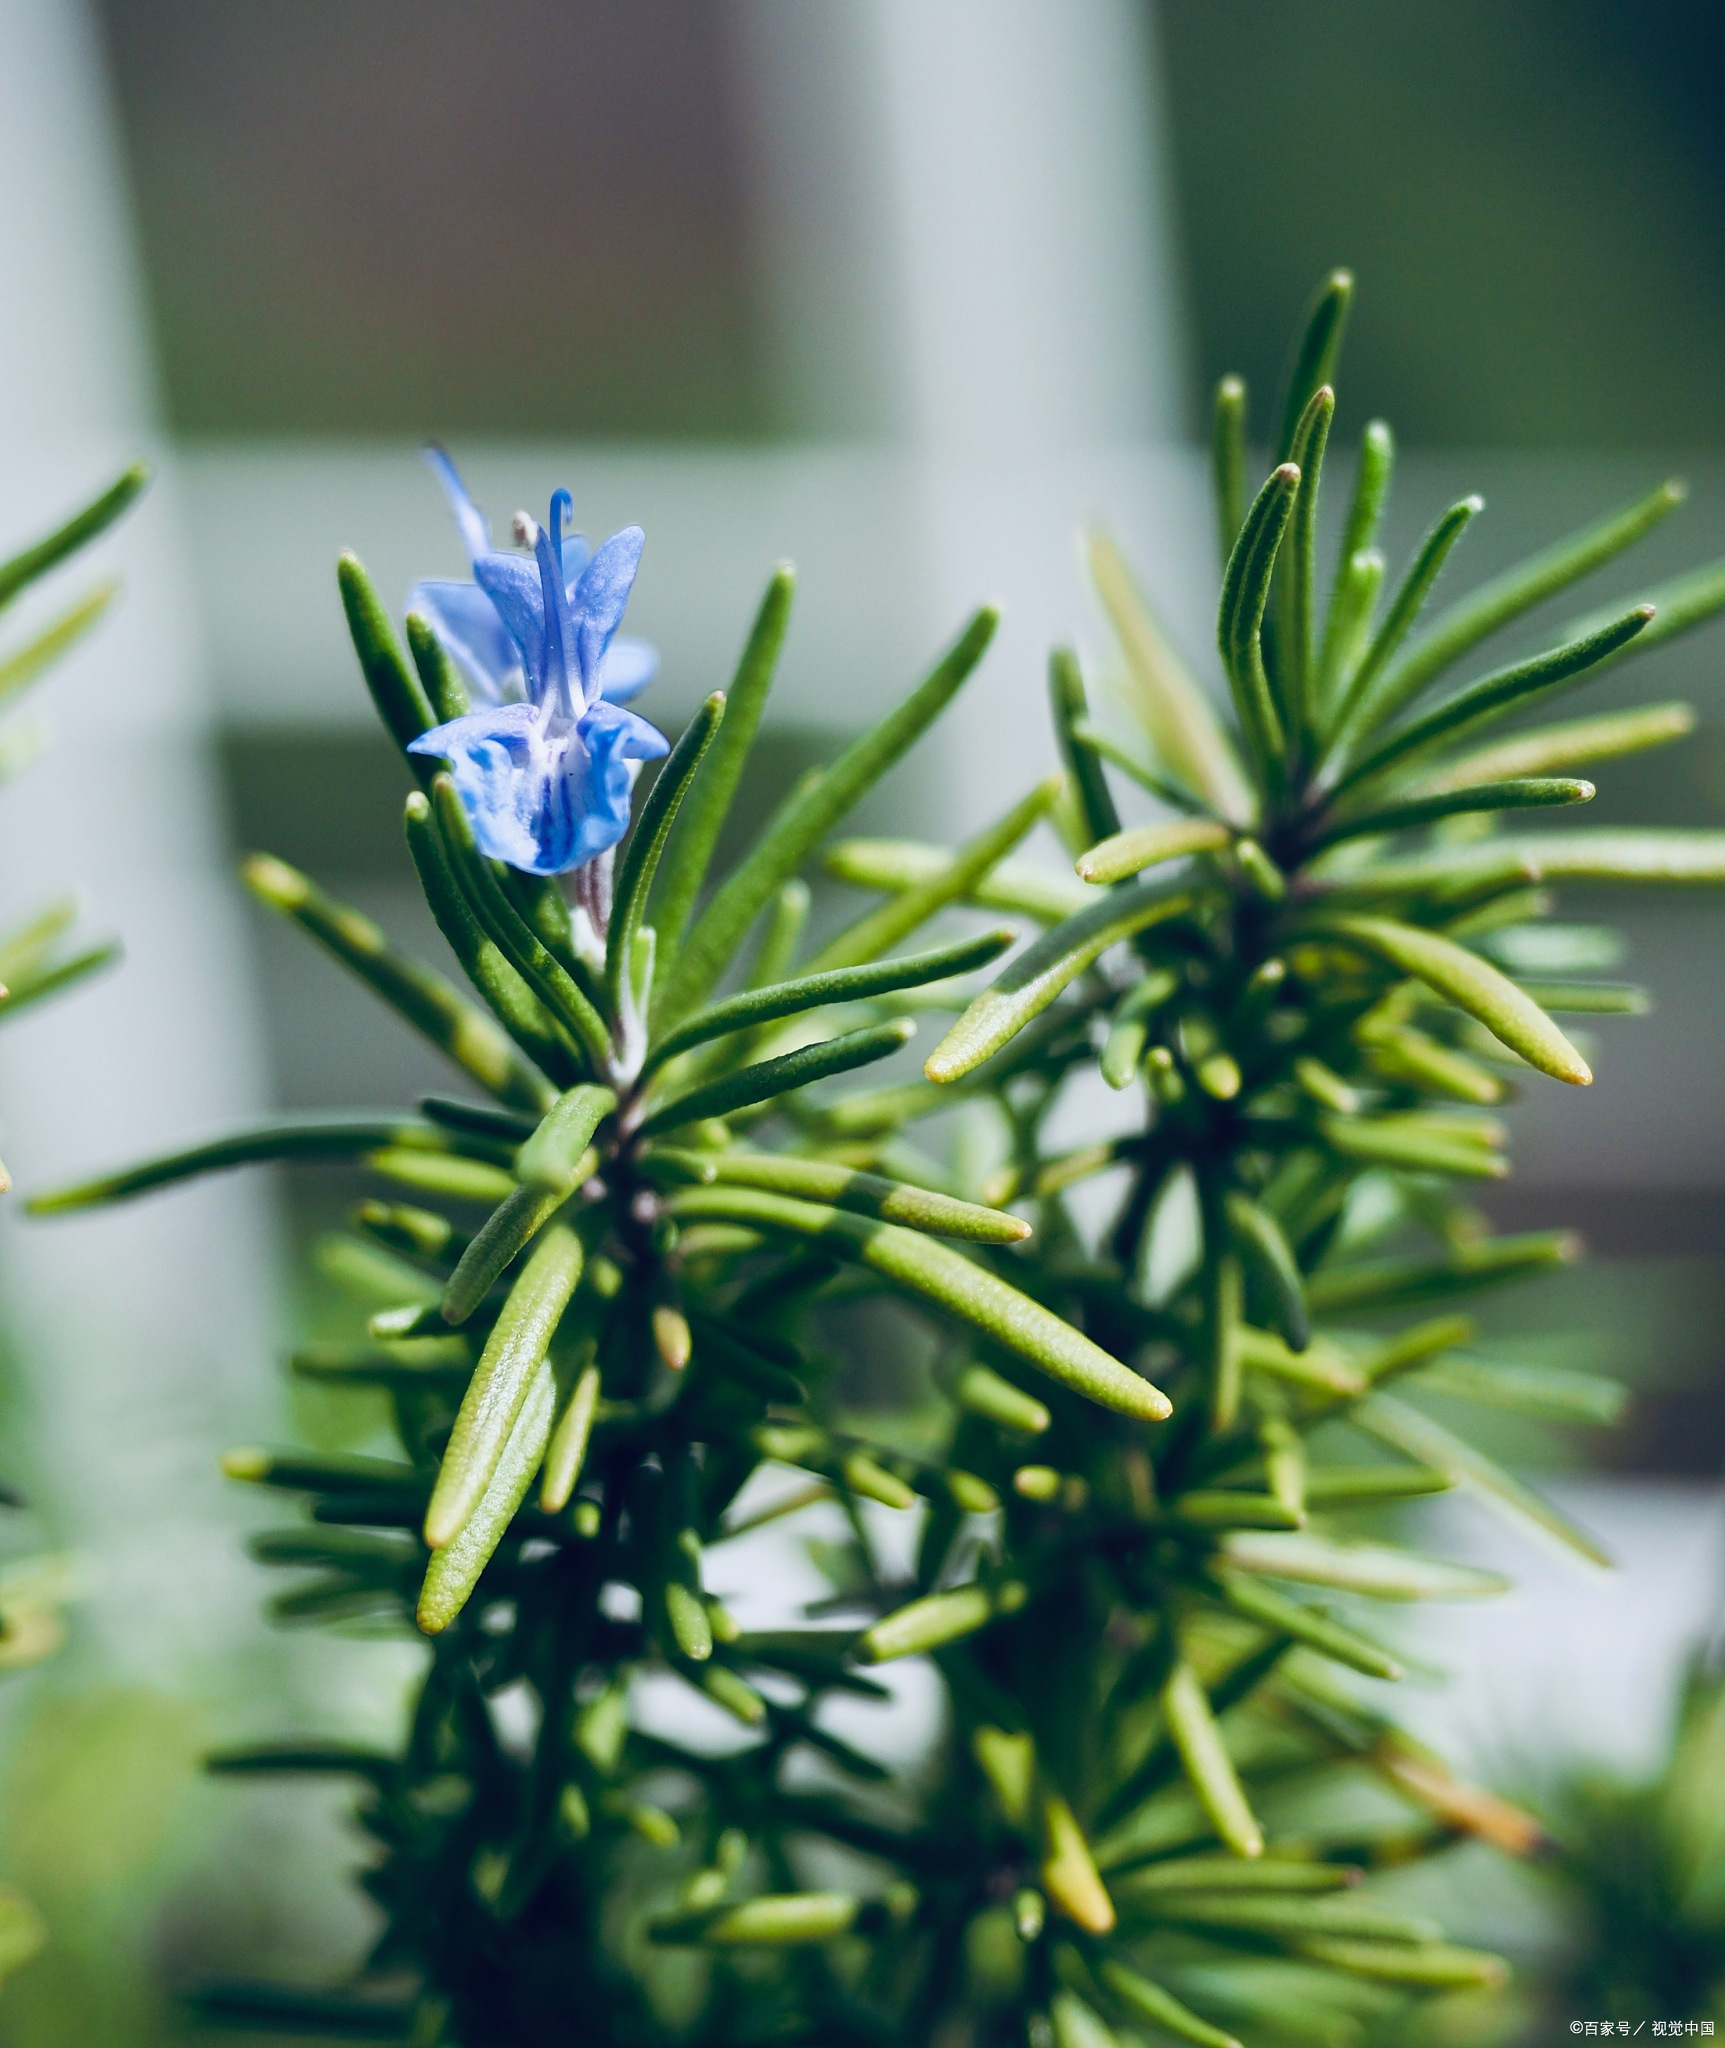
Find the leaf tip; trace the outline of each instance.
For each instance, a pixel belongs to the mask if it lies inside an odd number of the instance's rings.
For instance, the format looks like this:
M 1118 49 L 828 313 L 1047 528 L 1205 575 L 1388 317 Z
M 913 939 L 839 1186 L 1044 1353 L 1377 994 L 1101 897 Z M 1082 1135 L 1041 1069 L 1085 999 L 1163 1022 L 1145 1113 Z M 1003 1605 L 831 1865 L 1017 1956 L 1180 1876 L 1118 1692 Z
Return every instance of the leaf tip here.
M 278 907 L 287 908 L 302 904 L 310 893 L 306 878 L 278 857 L 256 851 L 243 860 L 240 871 L 243 882 L 254 894 Z

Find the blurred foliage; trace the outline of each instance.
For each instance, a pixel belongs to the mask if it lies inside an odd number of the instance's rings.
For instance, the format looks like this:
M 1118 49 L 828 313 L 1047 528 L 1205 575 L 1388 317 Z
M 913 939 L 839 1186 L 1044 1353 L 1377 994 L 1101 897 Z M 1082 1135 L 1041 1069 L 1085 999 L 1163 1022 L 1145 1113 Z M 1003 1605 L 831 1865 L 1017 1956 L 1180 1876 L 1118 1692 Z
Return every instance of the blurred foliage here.
M 1545 1979 L 1544 2027 L 1575 2017 L 1628 2022 L 1709 2020 L 1725 2027 L 1725 1658 L 1716 1645 L 1695 1653 L 1682 1680 L 1670 1749 L 1655 1772 L 1634 1775 L 1581 1765 L 1522 1791 L 1542 1815 L 1555 1844 L 1546 1874 L 1566 1916 L 1566 1937 Z

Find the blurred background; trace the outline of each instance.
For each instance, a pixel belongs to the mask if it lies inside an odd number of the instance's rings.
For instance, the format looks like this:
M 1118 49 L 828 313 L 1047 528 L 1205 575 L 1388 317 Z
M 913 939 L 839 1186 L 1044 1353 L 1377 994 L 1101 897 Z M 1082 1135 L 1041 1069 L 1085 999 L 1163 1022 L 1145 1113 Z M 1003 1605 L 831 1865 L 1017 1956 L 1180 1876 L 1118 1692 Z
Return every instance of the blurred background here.
M 889 789 L 881 817 L 934 805 L 942 838 L 1016 797 L 1045 759 L 1040 666 L 1055 635 L 1098 645 L 1072 539 L 1084 519 L 1111 523 L 1193 657 L 1204 657 L 1215 576 L 1199 442 L 1213 378 L 1243 370 L 1266 428 L 1291 326 L 1321 273 L 1344 262 L 1359 275 L 1336 446 L 1383 412 L 1405 449 L 1388 538 L 1401 551 L 1464 488 L 1489 505 L 1450 573 L 1455 590 L 1675 470 L 1691 480 L 1690 507 L 1583 605 L 1725 551 L 1725 14 L 1680 0 L 1432 0 L 1416 10 L 1328 0 L 262 0 L 0 0 L 1 545 L 23 538 L 140 445 L 160 463 L 159 485 L 112 552 L 132 586 L 124 616 L 49 689 L 58 748 L 0 810 L 7 892 L 77 882 L 129 963 L 0 1048 L 0 1149 L 28 1187 L 266 1107 L 392 1102 L 443 1077 L 310 950 L 243 907 L 234 856 L 266 846 L 430 947 L 397 833 L 403 774 L 370 721 L 334 601 L 333 555 L 353 545 L 389 592 L 465 565 L 418 447 L 447 441 L 497 523 L 566 482 L 590 535 L 639 519 L 650 541 L 630 620 L 665 656 L 649 710 L 671 728 L 723 680 L 770 564 L 795 557 L 803 582 L 761 793 L 889 703 L 979 598 L 1003 598 L 1009 625 L 967 703 Z M 340 1798 L 204 1788 L 190 1768 L 202 1743 L 308 1725 L 389 1733 L 409 1651 L 266 1636 L 213 1457 L 239 1437 L 344 1427 L 281 1394 L 273 1358 L 321 1308 L 289 1253 L 330 1199 L 310 1180 L 274 1193 L 230 1184 L 59 1230 L 4 1221 L 8 1442 L 38 1510 L 16 1542 L 79 1550 L 88 1586 L 69 1652 L 5 1701 L 0 1863 L 43 1901 L 56 1942 L 0 1999 L 0 2043 L 174 2039 L 173 1985 L 267 1956 L 292 1973 L 364 1945 L 364 1914 L 341 1888 Z M 1582 1100 L 1538 1084 L 1518 1109 L 1520 1176 L 1501 1217 L 1581 1226 L 1595 1262 L 1504 1305 L 1529 1354 L 1621 1374 L 1637 1388 L 1628 1423 L 1602 1442 L 1506 1436 L 1624 1556 L 1623 1577 L 1589 1583 L 1523 1559 L 1535 1591 L 1445 1631 L 1459 1692 L 1413 1713 L 1494 1768 L 1542 1731 L 1629 1767 L 1657 1753 L 1682 1644 L 1712 1621 L 1725 1539 L 1725 1092 L 1718 1087 L 1725 906 L 1680 894 L 1618 910 L 1656 1014 L 1599 1030 L 1599 1084 Z M 1685 640 L 1590 693 L 1591 706 L 1685 695 L 1702 711 L 1697 743 L 1607 772 L 1593 819 L 1725 825 L 1725 631 Z

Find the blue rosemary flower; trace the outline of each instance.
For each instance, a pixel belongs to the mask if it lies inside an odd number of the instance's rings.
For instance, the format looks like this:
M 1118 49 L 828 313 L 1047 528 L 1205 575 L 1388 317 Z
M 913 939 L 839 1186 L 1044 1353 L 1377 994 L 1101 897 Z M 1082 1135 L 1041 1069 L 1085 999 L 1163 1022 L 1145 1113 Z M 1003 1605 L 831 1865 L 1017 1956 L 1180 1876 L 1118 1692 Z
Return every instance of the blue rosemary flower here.
M 553 493 L 546 525 L 530 530 L 535 559 L 491 550 L 487 525 L 446 456 L 433 451 L 474 565 L 475 583 L 427 582 L 415 586 L 409 606 L 426 614 L 482 701 L 481 706 L 420 736 L 411 750 L 446 757 L 481 851 L 530 874 L 551 875 L 582 867 L 617 844 L 628 827 L 635 764 L 667 752 L 665 737 L 620 703 L 650 681 L 657 659 L 642 643 L 615 639 L 645 539 L 640 527 L 626 527 L 590 554 L 584 541 L 562 532 L 572 502 L 566 490 Z

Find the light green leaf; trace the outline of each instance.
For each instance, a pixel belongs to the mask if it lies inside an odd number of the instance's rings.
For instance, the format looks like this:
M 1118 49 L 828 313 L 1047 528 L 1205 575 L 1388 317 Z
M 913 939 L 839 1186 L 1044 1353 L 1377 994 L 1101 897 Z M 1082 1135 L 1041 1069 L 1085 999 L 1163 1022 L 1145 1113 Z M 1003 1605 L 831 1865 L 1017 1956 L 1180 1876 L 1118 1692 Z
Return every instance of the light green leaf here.
M 450 1545 L 467 1523 L 490 1486 L 560 1320 L 580 1278 L 584 1251 L 578 1234 L 562 1224 L 545 1228 L 531 1257 L 515 1281 L 487 1341 L 458 1413 L 427 1511 L 424 1537 L 435 1550 Z M 549 1434 L 554 1395 L 545 1415 L 545 1436 Z
M 1002 1048 L 1112 946 L 1156 923 L 1180 914 L 1190 905 L 1189 895 L 1175 893 L 1175 884 L 1165 881 L 1124 886 L 1047 931 L 1011 961 L 996 982 L 970 1005 L 929 1057 L 924 1070 L 930 1080 L 945 1084 L 962 1078 Z
M 666 1199 L 669 1212 L 683 1217 L 728 1220 L 829 1243 L 843 1255 L 858 1259 L 897 1284 L 937 1304 L 1078 1393 L 1116 1411 L 1145 1420 L 1162 1420 L 1172 1411 L 1165 1395 L 1072 1327 L 979 1264 L 917 1232 L 836 1209 L 758 1190 L 714 1186 L 677 1190 Z
M 1602 1568 L 1614 1562 L 1601 1546 L 1552 1504 L 1499 1466 L 1496 1462 L 1417 1409 L 1391 1395 L 1375 1392 L 1349 1410 L 1349 1420 L 1385 1443 L 1448 1477 L 1456 1485 L 1465 1486 L 1573 1553 Z
M 1266 1576 L 1316 1584 L 1388 1600 L 1450 1599 L 1479 1597 L 1507 1590 L 1509 1582 L 1497 1575 L 1380 1543 L 1338 1541 L 1305 1532 L 1288 1533 L 1247 1531 L 1228 1534 L 1220 1549 L 1225 1562 Z
M 1096 530 L 1087 539 L 1087 562 L 1099 598 L 1120 643 L 1131 688 L 1131 705 L 1159 758 L 1219 815 L 1242 826 L 1255 820 L 1257 802 L 1232 743 L 1201 688 L 1172 647 L 1111 538 Z
M 1421 980 L 1469 1014 L 1532 1065 L 1559 1079 L 1584 1086 L 1592 1081 L 1591 1070 L 1553 1021 L 1515 984 L 1480 956 L 1440 935 L 1384 917 L 1344 916 L 1325 920 L 1328 928 Z
M 1154 865 L 1200 852 L 1220 850 L 1230 844 L 1234 835 L 1229 827 L 1213 820 L 1190 819 L 1130 828 L 1094 845 L 1077 861 L 1076 870 L 1081 880 L 1094 884 L 1109 884 L 1125 880 Z
M 710 1118 L 722 1118 L 741 1109 L 878 1060 L 902 1048 L 915 1033 L 914 1021 L 902 1019 L 835 1036 L 783 1055 L 747 1065 L 717 1079 L 696 1086 L 655 1106 L 637 1127 L 644 1137 Z

